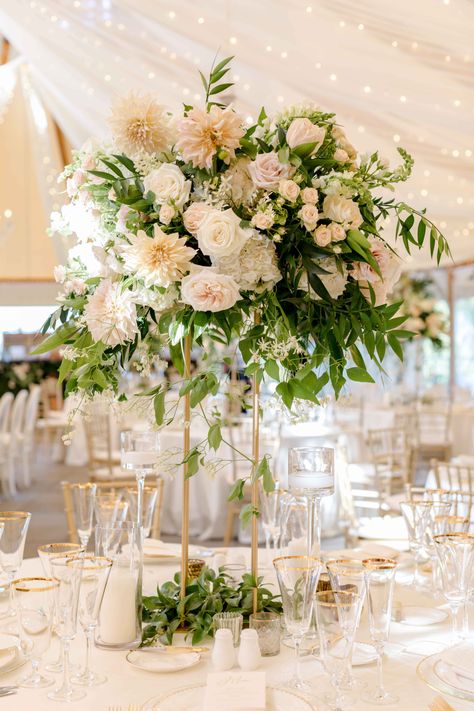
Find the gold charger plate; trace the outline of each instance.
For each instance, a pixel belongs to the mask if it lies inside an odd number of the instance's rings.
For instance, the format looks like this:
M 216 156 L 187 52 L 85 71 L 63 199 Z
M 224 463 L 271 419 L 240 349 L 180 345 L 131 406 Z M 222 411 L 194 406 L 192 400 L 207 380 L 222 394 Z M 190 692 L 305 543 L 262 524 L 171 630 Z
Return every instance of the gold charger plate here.
M 455 687 L 442 680 L 437 674 L 435 670 L 436 664 L 442 660 L 442 655 L 438 653 L 427 657 L 420 662 L 417 667 L 417 674 L 421 680 L 431 688 L 439 693 L 446 694 L 463 700 L 474 701 L 474 694 L 460 688 Z

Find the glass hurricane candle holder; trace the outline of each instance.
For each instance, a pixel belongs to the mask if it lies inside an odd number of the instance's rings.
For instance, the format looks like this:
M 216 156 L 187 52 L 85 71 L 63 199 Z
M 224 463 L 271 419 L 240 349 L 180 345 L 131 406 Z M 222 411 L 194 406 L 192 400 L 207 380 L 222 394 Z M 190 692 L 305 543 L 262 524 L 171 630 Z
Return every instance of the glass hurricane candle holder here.
M 272 612 L 258 612 L 250 615 L 249 620 L 249 626 L 257 632 L 260 649 L 262 656 L 274 656 L 279 654 L 280 650 L 281 624 L 280 614 Z

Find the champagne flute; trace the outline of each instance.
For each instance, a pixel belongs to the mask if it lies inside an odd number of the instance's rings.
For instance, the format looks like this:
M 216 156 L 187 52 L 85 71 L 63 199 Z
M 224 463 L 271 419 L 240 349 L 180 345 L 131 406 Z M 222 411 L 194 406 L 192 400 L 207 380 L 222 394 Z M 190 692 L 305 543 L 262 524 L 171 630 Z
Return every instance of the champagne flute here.
M 290 491 L 296 495 L 306 497 L 308 504 L 307 555 L 314 555 L 319 556 L 321 540 L 321 517 L 320 513 L 322 497 L 334 494 L 334 449 L 324 447 L 301 447 L 289 449 L 289 467 L 288 482 Z
M 366 595 L 365 572 L 365 567 L 361 561 L 356 559 L 345 559 L 341 558 L 327 560 L 326 565 L 333 591 L 355 592 L 359 597 L 360 603 L 359 617 L 365 600 Z M 352 649 L 348 660 L 345 678 L 341 681 L 342 687 L 351 690 L 358 690 L 365 687 L 365 683 L 355 679 L 352 670 Z
M 137 483 L 137 518 L 136 522 L 138 526 L 142 525 L 142 513 L 143 489 L 146 475 L 153 473 L 157 465 L 160 448 L 159 432 L 153 431 L 125 431 L 121 433 L 121 462 L 124 469 L 135 472 Z
M 397 703 L 398 697 L 385 689 L 383 679 L 383 655 L 385 642 L 388 640 L 391 620 L 394 585 L 397 563 L 391 559 L 373 558 L 363 560 L 366 571 L 365 577 L 369 619 L 370 636 L 377 652 L 377 686 L 375 692 L 364 694 L 362 698 L 367 702 L 381 705 Z
M 112 527 L 125 521 L 128 511 L 129 503 L 122 500 L 122 493 L 109 492 L 97 495 L 95 499 L 95 512 L 97 524 L 104 527 L 108 526 Z
M 335 590 L 331 591 L 320 591 L 315 594 L 315 610 L 320 643 L 320 658 L 333 686 L 335 693 L 335 699 L 328 699 L 334 711 L 341 711 L 348 706 L 348 702 L 341 694 L 350 661 L 356 629 L 359 623 L 361 606 L 361 597 L 356 593 L 343 590 Z
M 31 661 L 32 672 L 19 682 L 20 686 L 31 688 L 42 688 L 52 685 L 55 681 L 40 674 L 39 667 L 42 656 L 47 650 L 50 644 L 54 605 L 54 592 L 58 586 L 58 582 L 54 579 L 49 577 L 37 577 L 33 578 L 21 578 L 13 581 L 11 585 L 16 606 L 20 633 L 20 647 L 26 657 Z
M 300 667 L 300 649 L 303 638 L 309 631 L 312 619 L 314 596 L 322 567 L 321 561 L 317 558 L 308 556 L 284 556 L 277 558 L 273 561 L 282 598 L 283 612 L 286 629 L 292 636 L 296 653 L 295 673 L 288 685 L 295 688 L 308 691 L 312 688 L 301 678 Z
M 75 522 L 78 535 L 81 543 L 86 551 L 92 531 L 95 499 L 97 491 L 97 485 L 94 483 L 76 483 L 70 485 L 70 489 L 72 498 Z
M 66 543 L 53 543 L 40 545 L 37 550 L 44 572 L 47 577 L 52 577 L 53 573 L 51 565 L 51 560 L 60 556 L 76 556 L 84 552 L 85 548 L 81 544 L 65 542 Z M 60 649 L 56 660 L 47 664 L 45 668 L 49 671 L 59 673 L 63 671 L 63 665 L 62 650 Z M 56 624 L 56 611 L 53 612 L 53 632 L 55 632 Z
M 470 584 L 474 561 L 474 534 L 464 533 L 447 533 L 434 536 L 434 544 L 439 561 L 443 593 L 451 609 L 453 638 L 457 641 L 468 636 L 468 611 L 467 606 L 469 598 Z M 462 624 L 458 623 L 459 609 L 463 609 Z
M 2 511 L 0 514 L 0 524 L 3 524 L 3 531 L 0 540 L 0 565 L 7 577 L 9 582 L 9 607 L 2 617 L 7 617 L 15 615 L 15 608 L 11 584 L 17 575 L 23 561 L 24 548 L 27 534 L 31 518 L 31 513 L 20 511 Z
M 426 530 L 429 525 L 433 503 L 429 501 L 411 501 L 409 502 L 401 502 L 400 506 L 407 530 L 410 550 L 413 554 L 415 563 L 413 583 L 416 589 L 424 586 L 420 568 L 421 564 L 428 559 L 428 553 L 426 545 Z
M 79 599 L 79 620 L 86 636 L 86 656 L 84 670 L 72 678 L 73 683 L 88 686 L 101 684 L 108 680 L 106 676 L 98 674 L 91 669 L 90 662 L 91 650 L 93 643 L 95 630 L 98 623 L 100 609 L 113 562 L 110 558 L 88 555 L 79 559 L 83 564 L 83 571 Z M 73 565 L 77 558 L 71 558 L 69 564 Z
M 50 563 L 54 578 L 59 582 L 55 592 L 56 630 L 61 642 L 63 661 L 63 678 L 61 684 L 48 694 L 48 698 L 52 700 L 70 702 L 82 699 L 86 695 L 83 691 L 74 688 L 71 683 L 70 672 L 70 643 L 75 638 L 77 629 L 77 616 L 83 564 L 82 558 L 76 558 L 72 560 L 70 556 L 60 556 L 52 559 Z

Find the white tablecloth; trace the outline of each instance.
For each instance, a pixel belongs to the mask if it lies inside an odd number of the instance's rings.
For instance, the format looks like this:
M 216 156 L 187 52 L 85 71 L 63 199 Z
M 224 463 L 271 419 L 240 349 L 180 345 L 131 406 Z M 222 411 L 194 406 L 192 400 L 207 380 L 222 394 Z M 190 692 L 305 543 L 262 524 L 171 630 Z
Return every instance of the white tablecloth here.
M 209 657 L 204 655 L 201 663 L 192 669 L 172 674 L 155 674 L 135 669 L 127 663 L 124 652 L 114 652 L 95 649 L 93 655 L 94 668 L 107 675 L 108 681 L 103 685 L 87 689 L 87 697 L 71 706 L 79 711 L 107 711 L 114 705 L 126 711 L 128 704 L 142 704 L 151 697 L 191 684 L 205 681 L 207 672 L 213 669 Z M 423 657 L 414 645 L 422 641 L 427 650 L 433 644 L 447 643 L 449 639 L 449 621 L 440 624 L 424 627 L 414 627 L 392 622 L 390 641 L 384 666 L 386 687 L 400 697 L 400 702 L 390 707 L 396 711 L 425 711 L 436 694 L 417 677 L 416 668 Z M 0 706 L 17 711 L 52 711 L 59 708 L 57 702 L 47 700 L 48 689 L 40 690 L 21 689 L 17 695 L 0 700 Z M 268 682 L 274 685 L 282 684 L 292 673 L 292 651 L 282 646 L 280 655 L 262 660 L 262 669 L 266 671 Z M 144 569 L 144 588 L 146 593 L 153 593 L 157 583 L 171 578 L 175 568 L 169 565 L 155 566 L 146 565 Z M 315 686 L 315 698 L 327 684 L 319 664 L 314 657 L 305 657 L 302 663 L 302 675 Z M 405 604 L 432 606 L 443 601 L 421 597 L 408 586 L 397 585 L 395 598 Z M 371 688 L 374 684 L 376 673 L 375 664 L 354 669 L 355 676 L 366 682 Z M 83 634 L 79 632 L 73 644 L 73 661 L 77 662 L 83 658 L 84 648 Z M 21 573 L 25 575 L 39 574 L 41 569 L 38 559 L 25 561 Z M 1 675 L 0 685 L 13 683 L 25 673 L 26 667 L 8 675 Z M 472 710 L 472 705 L 455 699 L 448 699 L 456 711 Z M 371 706 L 358 700 L 351 708 L 368 710 Z M 57 640 L 46 657 L 51 659 L 57 655 Z M 327 708 L 314 700 L 318 711 Z M 362 632 L 359 641 L 368 641 Z

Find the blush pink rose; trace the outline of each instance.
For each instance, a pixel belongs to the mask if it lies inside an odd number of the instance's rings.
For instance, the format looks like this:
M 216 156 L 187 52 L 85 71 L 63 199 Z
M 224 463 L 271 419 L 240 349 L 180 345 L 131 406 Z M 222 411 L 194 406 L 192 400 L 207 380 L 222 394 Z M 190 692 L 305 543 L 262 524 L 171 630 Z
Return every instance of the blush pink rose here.
M 218 312 L 231 308 L 237 301 L 240 297 L 239 286 L 231 275 L 217 273 L 213 267 L 204 267 L 199 270 L 184 277 L 181 283 L 181 300 L 186 304 L 190 305 L 195 311 L 205 311 Z
M 289 147 L 294 148 L 300 145 L 314 143 L 316 144 L 312 152 L 315 153 L 323 143 L 326 133 L 326 129 L 313 124 L 309 119 L 305 117 L 295 118 L 291 123 L 287 131 L 286 138 Z
M 292 171 L 290 165 L 281 163 L 276 152 L 273 151 L 257 155 L 256 159 L 250 164 L 248 168 L 254 184 L 256 187 L 268 190 L 277 190 L 279 185 L 280 181 L 289 178 Z

